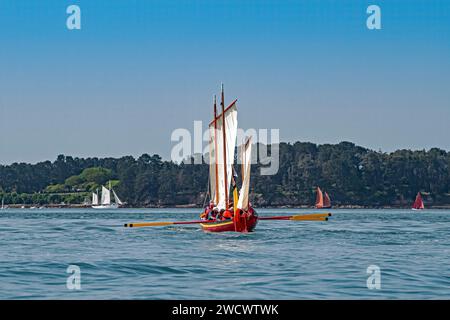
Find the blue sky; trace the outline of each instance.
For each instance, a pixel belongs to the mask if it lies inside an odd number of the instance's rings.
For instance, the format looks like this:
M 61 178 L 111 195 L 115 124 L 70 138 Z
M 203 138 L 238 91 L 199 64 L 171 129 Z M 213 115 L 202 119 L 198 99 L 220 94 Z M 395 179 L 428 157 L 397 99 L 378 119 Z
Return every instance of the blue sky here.
M 130 1 L 122 0 L 88 1 L 34 0 L 24 1 L 2 0 L 0 4 L 0 164 L 18 161 L 33 162 L 55 158 L 60 153 L 76 156 L 119 156 L 157 153 L 167 158 L 173 145 L 169 138 L 175 128 L 193 128 L 193 120 L 210 120 L 212 95 L 218 92 L 221 82 L 225 83 L 227 101 L 239 98 L 240 126 L 244 128 L 279 128 L 282 141 L 309 141 L 317 143 L 334 143 L 346 140 L 377 150 L 390 151 L 401 148 L 426 149 L 437 147 L 450 150 L 450 1 L 318 1 L 268 0 L 254 1 L 176 0 Z M 382 14 L 382 30 L 371 31 L 366 28 L 366 7 L 371 4 L 379 4 Z M 82 13 L 82 30 L 69 31 L 66 27 L 66 7 L 71 4 L 79 5 Z

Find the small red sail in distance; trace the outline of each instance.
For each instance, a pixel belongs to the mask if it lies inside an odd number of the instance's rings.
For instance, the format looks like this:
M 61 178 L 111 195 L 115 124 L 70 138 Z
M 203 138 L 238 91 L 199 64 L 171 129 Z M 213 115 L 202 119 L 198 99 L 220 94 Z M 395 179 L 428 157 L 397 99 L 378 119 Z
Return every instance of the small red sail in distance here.
M 329 196 L 327 192 L 324 193 L 323 208 L 331 208 L 331 201 Z
M 420 192 L 419 191 L 416 197 L 415 201 L 412 208 L 413 209 L 419 210 L 424 209 L 424 203 Z
M 324 203 L 323 194 L 320 188 L 321 187 L 317 187 L 316 194 L 316 202 L 315 207 L 320 209 L 324 207 Z

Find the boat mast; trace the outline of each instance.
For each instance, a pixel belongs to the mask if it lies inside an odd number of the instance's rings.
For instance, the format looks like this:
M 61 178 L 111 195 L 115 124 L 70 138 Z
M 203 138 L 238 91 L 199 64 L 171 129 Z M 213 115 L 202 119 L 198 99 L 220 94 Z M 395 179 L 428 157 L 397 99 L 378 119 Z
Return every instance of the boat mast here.
M 228 199 L 227 170 L 227 164 L 226 143 L 226 136 L 225 117 L 224 96 L 224 87 L 222 82 L 221 89 L 221 103 L 222 111 L 223 141 L 223 152 L 224 168 L 225 198 L 225 210 L 229 209 L 228 208 Z
M 216 189 L 215 196 L 215 205 L 217 205 L 219 200 L 218 189 L 219 191 L 218 171 L 217 152 L 217 147 L 218 149 L 217 142 L 217 112 L 216 95 L 214 95 L 214 140 L 215 148 L 214 146 L 215 153 L 214 151 L 215 171 L 215 191 Z

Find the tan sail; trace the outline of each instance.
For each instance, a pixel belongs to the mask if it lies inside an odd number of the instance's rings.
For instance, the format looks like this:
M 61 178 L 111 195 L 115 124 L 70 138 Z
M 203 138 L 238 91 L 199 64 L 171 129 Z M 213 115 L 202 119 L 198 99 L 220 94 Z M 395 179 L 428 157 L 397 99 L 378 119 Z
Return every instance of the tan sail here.
M 99 204 L 98 200 L 98 196 L 97 193 L 92 193 L 92 205 L 97 205 Z
M 213 163 L 210 163 L 210 188 L 214 193 L 215 196 L 211 198 L 215 201 L 216 205 L 219 209 L 226 209 L 226 200 L 229 194 L 232 175 L 232 167 L 234 163 L 234 154 L 236 145 L 237 131 L 237 109 L 236 102 L 232 102 L 234 103 L 224 110 L 224 114 L 219 115 L 209 126 L 211 139 L 209 148 L 212 152 L 212 159 Z M 225 129 L 225 139 L 222 138 L 224 134 Z
M 120 205 L 124 204 L 123 203 L 117 195 L 115 191 L 112 189 L 112 191 L 115 201 L 116 204 Z
M 249 189 L 250 185 L 251 165 L 252 140 L 252 139 L 250 136 L 242 147 L 241 157 L 242 167 L 242 175 L 243 173 L 242 181 L 242 185 L 240 190 L 238 202 L 237 207 L 238 208 L 244 211 L 247 211 L 249 207 Z
M 103 205 L 110 205 L 111 203 L 111 197 L 110 190 L 103 186 L 102 186 L 101 203 Z

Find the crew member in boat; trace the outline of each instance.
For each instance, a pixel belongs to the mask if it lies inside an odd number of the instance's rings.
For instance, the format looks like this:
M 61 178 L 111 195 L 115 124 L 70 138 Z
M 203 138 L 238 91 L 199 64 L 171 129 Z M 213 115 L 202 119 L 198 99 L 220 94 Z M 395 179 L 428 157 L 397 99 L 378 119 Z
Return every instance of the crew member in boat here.
M 231 209 L 228 209 L 224 211 L 223 216 L 223 220 L 228 220 L 233 218 L 233 214 Z
M 231 209 L 226 209 L 228 210 L 222 209 L 219 214 L 219 215 L 217 219 L 222 221 L 224 220 L 228 220 L 233 218 L 233 214 Z
M 209 203 L 208 207 L 207 205 L 204 211 L 200 216 L 200 218 L 204 220 L 208 220 L 210 219 L 210 215 L 215 207 L 215 205 L 213 201 L 211 200 Z
M 218 217 L 219 213 L 219 209 L 216 207 L 214 207 L 210 214 L 210 218 L 208 219 L 212 220 L 216 220 Z
M 253 208 L 251 203 L 249 203 L 247 211 L 243 211 L 242 209 L 237 209 L 237 215 L 240 217 L 248 217 L 256 214 Z

